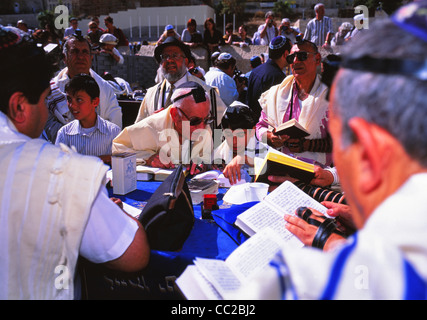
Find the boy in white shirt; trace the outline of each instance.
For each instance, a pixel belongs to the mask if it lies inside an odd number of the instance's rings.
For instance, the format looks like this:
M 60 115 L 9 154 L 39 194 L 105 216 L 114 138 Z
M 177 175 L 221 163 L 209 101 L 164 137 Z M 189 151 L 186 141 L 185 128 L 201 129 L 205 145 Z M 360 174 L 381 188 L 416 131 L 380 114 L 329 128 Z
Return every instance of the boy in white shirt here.
M 70 147 L 74 146 L 78 153 L 100 157 L 106 163 L 110 163 L 111 159 L 112 141 L 121 131 L 120 127 L 115 124 L 101 118 L 96 112 L 96 108 L 99 103 L 99 96 L 100 90 L 98 84 L 91 76 L 85 74 L 76 75 L 65 87 L 65 91 L 67 95 L 67 99 L 68 107 L 75 118 L 76 119 L 64 126 L 59 130 L 55 144 L 62 143 Z

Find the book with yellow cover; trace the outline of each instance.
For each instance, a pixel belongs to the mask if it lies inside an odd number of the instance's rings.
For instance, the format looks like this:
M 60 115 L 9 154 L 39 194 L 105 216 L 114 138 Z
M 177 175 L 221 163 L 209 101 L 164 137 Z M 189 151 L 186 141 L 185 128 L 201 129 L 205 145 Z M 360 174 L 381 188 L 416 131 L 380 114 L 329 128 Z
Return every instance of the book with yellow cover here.
M 291 177 L 307 183 L 309 183 L 314 177 L 314 164 L 310 163 L 304 161 L 290 156 L 280 152 L 274 149 L 270 149 L 266 156 L 260 164 L 255 163 L 255 182 L 262 182 L 272 184 L 268 179 L 269 174 L 270 175 L 284 176 L 288 175 Z

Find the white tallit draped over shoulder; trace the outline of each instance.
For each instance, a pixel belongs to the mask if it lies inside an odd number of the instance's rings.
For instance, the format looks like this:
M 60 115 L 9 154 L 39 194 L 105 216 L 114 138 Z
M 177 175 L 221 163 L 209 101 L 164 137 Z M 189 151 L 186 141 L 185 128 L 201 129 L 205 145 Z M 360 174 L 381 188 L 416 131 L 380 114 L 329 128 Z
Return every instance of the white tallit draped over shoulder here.
M 298 122 L 307 129 L 310 134 L 306 139 L 318 139 L 325 138 L 328 133 L 328 123 L 329 119 L 328 110 L 328 102 L 325 97 L 326 97 L 328 87 L 320 81 L 320 75 L 317 75 L 312 89 L 307 98 L 301 102 L 301 113 L 299 117 Z M 272 87 L 261 95 L 259 101 L 263 111 L 271 121 L 278 125 L 283 123 L 283 119 L 289 104 L 292 98 L 292 90 L 295 80 L 293 75 L 287 77 L 278 85 Z M 307 152 L 295 154 L 300 157 L 311 159 L 326 165 L 331 165 L 331 153 Z M 269 130 L 273 129 L 271 126 Z M 289 153 L 284 150 L 285 153 Z

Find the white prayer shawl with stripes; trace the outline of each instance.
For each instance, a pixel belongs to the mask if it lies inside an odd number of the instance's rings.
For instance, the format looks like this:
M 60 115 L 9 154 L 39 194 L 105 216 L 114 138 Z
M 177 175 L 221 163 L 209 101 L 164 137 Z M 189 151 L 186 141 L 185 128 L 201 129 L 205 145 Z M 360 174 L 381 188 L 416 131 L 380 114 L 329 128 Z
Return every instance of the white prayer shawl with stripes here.
M 32 139 L 19 133 L 4 114 L 0 112 L 0 165 L 1 169 L 0 178 L 0 299 L 74 299 L 73 279 L 82 236 L 92 204 L 105 180 L 107 167 L 97 158 L 80 155 L 69 150 L 63 150 L 41 139 Z
M 376 300 L 427 299 L 427 199 L 425 192 L 427 185 L 427 173 L 413 175 L 398 191 L 383 202 L 373 213 L 360 231 L 348 240 L 346 244 L 331 252 L 326 253 L 320 250 L 311 248 L 296 249 L 284 247 L 279 256 L 264 270 L 232 298 L 247 299 L 361 299 Z
M 320 80 L 320 76 L 317 76 L 312 89 L 308 96 L 301 104 L 301 112 L 298 121 L 310 134 L 306 139 L 318 139 L 325 138 L 325 133 L 328 132 L 329 113 L 328 102 L 325 98 L 327 93 L 327 87 Z M 292 98 L 292 89 L 294 82 L 294 76 L 287 77 L 278 85 L 272 87 L 267 91 L 262 94 L 259 100 L 262 110 L 266 114 L 270 121 L 278 125 L 282 124 L 285 113 Z M 311 152 L 306 152 L 295 154 L 300 157 L 314 160 L 325 165 L 330 165 L 332 161 L 331 153 Z M 269 130 L 274 129 L 269 126 Z M 284 150 L 285 154 L 288 151 Z

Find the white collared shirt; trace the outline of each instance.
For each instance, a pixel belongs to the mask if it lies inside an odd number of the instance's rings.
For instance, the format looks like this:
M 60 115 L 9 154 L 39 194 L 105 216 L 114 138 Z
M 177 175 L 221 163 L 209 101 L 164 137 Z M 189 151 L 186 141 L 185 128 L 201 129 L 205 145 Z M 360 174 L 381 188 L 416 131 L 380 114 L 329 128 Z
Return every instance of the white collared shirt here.
M 58 145 L 62 143 L 70 147 L 74 146 L 77 152 L 81 154 L 96 156 L 107 155 L 111 155 L 112 143 L 113 139 L 120 133 L 121 129 L 115 124 L 105 120 L 98 116 L 94 127 L 86 129 L 81 126 L 79 121 L 75 120 L 64 126 L 59 130 L 55 144 Z

